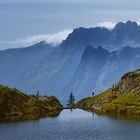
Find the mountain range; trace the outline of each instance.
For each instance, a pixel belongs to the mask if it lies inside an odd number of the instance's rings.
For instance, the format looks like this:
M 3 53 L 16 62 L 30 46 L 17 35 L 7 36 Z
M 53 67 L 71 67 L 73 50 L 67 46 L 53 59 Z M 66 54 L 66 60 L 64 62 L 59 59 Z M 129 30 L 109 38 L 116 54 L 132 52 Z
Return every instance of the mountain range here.
M 0 82 L 1 84 L 20 89 L 24 92 L 31 93 L 35 93 L 39 90 L 41 94 L 54 95 L 58 97 L 63 101 L 69 96 L 70 92 L 73 92 L 77 100 L 90 95 L 93 90 L 96 94 L 100 92 L 111 86 L 113 84 L 118 81 L 122 74 L 140 67 L 140 48 L 138 47 L 140 44 L 140 26 L 135 22 L 129 21 L 125 23 L 120 22 L 111 30 L 102 27 L 86 28 L 81 27 L 73 30 L 73 32 L 68 35 L 67 39 L 62 42 L 59 46 L 55 48 L 45 42 L 44 41 L 29 47 L 25 48 L 12 49 L 4 50 L 0 51 Z

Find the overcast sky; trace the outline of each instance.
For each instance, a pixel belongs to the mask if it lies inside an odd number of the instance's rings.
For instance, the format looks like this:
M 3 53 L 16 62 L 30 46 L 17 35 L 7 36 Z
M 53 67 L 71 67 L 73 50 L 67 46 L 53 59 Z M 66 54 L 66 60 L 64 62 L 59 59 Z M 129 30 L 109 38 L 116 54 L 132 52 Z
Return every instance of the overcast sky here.
M 0 49 L 8 48 L 8 45 L 12 44 L 12 47 L 16 46 L 18 41 L 24 43 L 24 39 L 29 40 L 26 38 L 33 39 L 32 36 L 36 38 L 37 37 L 51 37 L 50 35 L 53 34 L 56 42 L 55 34 L 58 38 L 59 39 L 64 39 L 67 34 L 73 30 L 71 29 L 82 26 L 85 27 L 89 27 L 99 25 L 103 25 L 112 27 L 116 23 L 119 21 L 125 21 L 129 20 L 136 21 L 140 22 L 140 1 L 136 0 L 130 1 L 132 0 L 0 0 Z M 59 38 L 58 33 L 60 36 Z

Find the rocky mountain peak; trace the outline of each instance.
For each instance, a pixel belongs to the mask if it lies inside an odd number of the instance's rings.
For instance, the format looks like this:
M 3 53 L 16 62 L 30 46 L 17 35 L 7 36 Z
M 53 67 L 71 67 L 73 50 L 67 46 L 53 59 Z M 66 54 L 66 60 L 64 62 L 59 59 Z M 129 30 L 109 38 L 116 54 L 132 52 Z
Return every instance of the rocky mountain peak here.
M 133 22 L 129 20 L 130 21 L 125 22 L 127 23 L 121 22 L 117 23 L 115 27 L 114 26 L 114 30 L 119 30 L 125 28 L 127 28 L 129 30 L 131 28 L 139 28 L 138 24 L 135 22 Z

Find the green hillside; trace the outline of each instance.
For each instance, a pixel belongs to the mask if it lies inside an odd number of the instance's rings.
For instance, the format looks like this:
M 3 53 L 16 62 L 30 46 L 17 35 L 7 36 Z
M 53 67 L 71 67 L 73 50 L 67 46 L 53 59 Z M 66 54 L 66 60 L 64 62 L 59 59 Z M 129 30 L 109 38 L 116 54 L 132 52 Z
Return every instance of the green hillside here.
M 38 119 L 42 117 L 50 116 L 54 116 L 58 115 L 62 107 L 62 106 L 56 97 L 52 96 L 41 96 L 29 95 L 25 94 L 20 91 L 16 89 L 12 89 L 8 87 L 0 85 L 0 121 L 11 120 L 23 120 L 34 119 Z
M 115 114 L 136 115 L 140 115 L 140 70 L 135 70 L 137 71 L 130 72 L 124 75 L 118 83 L 112 86 L 113 87 L 104 92 L 94 97 L 90 97 L 82 100 L 77 103 L 77 107 L 80 108 L 86 109 L 87 108 L 93 109 L 95 111 L 100 113 Z

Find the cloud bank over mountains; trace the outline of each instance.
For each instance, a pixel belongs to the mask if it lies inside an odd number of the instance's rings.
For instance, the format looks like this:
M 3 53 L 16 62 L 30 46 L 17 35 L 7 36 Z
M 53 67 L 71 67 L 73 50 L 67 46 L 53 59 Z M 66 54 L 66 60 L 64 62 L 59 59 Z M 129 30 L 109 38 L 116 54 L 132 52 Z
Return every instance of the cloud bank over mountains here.
M 79 27 L 87 27 L 91 26 L 96 25 L 101 21 L 114 21 L 114 22 L 131 20 L 135 21 L 139 21 L 140 10 L 139 6 L 140 2 L 139 0 L 127 1 L 129 0 L 119 0 L 115 1 L 107 0 L 0 0 L 0 17 L 1 21 L 0 28 L 0 41 L 11 41 L 15 40 L 19 38 L 23 38 L 32 35 L 45 34 L 52 33 L 56 32 L 60 30 L 64 30 L 69 28 L 72 29 Z M 7 46 L 4 42 L 0 44 L 0 49 L 5 46 L 5 49 L 11 45 Z M 10 22 L 10 27 L 9 25 Z
M 104 22 L 99 22 L 97 26 L 102 27 L 108 28 L 109 29 L 113 29 L 115 27 L 116 23 L 115 22 L 107 21 L 102 21 Z
M 52 34 L 40 34 L 32 36 L 28 36 L 24 38 L 20 38 L 12 41 L 0 41 L 0 50 L 11 48 L 15 48 L 26 47 L 33 45 L 42 41 L 47 41 L 45 42 L 52 45 L 52 47 L 57 47 L 61 42 L 67 38 L 70 33 L 72 33 L 73 29 L 66 29 Z M 110 30 L 114 28 L 116 24 L 115 22 L 111 21 L 102 21 L 104 22 L 100 22 L 96 25 L 92 27 L 104 27 L 110 29 Z M 139 25 L 139 22 L 136 23 Z
M 33 45 L 42 41 L 46 41 L 47 43 L 53 45 L 51 46 L 56 46 L 60 44 L 63 40 L 65 40 L 68 36 L 73 30 L 74 29 L 67 29 L 51 34 L 40 34 L 32 36 L 28 36 L 24 38 L 20 38 L 12 41 L 0 41 L 0 50 L 11 48 L 15 48 L 26 47 Z M 114 27 L 116 23 L 109 21 L 102 21 L 104 22 L 100 22 L 95 26 L 103 27 L 105 27 L 109 29 L 115 28 Z
M 73 31 L 69 29 L 70 30 L 65 30 L 57 32 L 58 33 L 50 34 L 43 34 L 32 36 L 31 36 L 21 39 L 16 40 L 15 43 L 18 42 L 16 43 L 20 43 L 25 46 L 29 46 L 37 43 L 42 41 L 46 41 L 47 43 L 52 45 L 53 46 L 59 45 L 62 41 L 66 39 L 68 35 L 69 34 Z
M 68 34 L 69 34 L 74 30 L 69 29 L 65 29 L 67 30 L 60 31 L 56 33 L 52 34 L 42 34 L 31 36 L 27 36 L 29 37 L 22 38 L 12 41 L 0 41 L 0 49 L 6 48 L 5 46 L 7 46 L 7 48 L 15 48 L 23 47 L 27 47 L 40 42 L 42 41 L 46 41 L 46 43 L 50 44 L 55 47 L 56 46 L 60 44 L 61 42 L 67 38 Z M 2 45 L 3 47 L 1 47 Z

